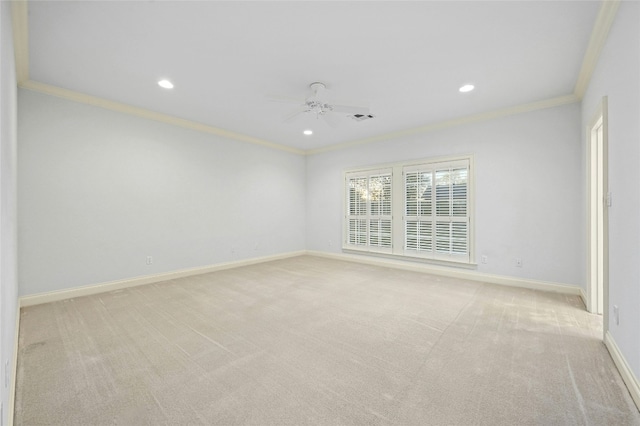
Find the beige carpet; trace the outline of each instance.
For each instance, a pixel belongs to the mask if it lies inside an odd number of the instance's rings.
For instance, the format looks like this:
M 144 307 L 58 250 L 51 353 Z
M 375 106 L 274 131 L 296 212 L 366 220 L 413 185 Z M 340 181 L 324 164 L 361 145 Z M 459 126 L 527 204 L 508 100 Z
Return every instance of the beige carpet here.
M 16 425 L 195 425 L 199 424 L 312 425 L 639 425 L 640 417 L 601 339 L 601 318 L 587 313 L 577 297 L 479 283 L 306 256 L 42 305 L 22 309 L 15 414 Z

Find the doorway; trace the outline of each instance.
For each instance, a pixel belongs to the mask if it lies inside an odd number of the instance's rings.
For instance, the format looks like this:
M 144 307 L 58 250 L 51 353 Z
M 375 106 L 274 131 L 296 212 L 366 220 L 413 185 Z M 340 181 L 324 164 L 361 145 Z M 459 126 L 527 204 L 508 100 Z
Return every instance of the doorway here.
M 589 240 L 588 299 L 588 312 L 603 315 L 604 324 L 604 331 L 608 331 L 608 208 L 611 204 L 611 196 L 608 192 L 607 166 L 608 162 L 607 135 L 607 98 L 604 97 L 587 129 L 588 149 L 588 192 L 589 204 L 588 208 Z

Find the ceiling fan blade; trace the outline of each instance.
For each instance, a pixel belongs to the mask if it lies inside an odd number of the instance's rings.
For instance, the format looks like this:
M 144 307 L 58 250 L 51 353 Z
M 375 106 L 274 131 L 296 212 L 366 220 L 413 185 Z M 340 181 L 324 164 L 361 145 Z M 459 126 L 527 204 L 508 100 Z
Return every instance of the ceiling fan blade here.
M 269 101 L 275 102 L 292 103 L 299 104 L 301 105 L 305 103 L 305 100 L 303 99 L 293 97 L 282 95 L 267 94 L 266 97 Z
M 355 114 L 360 114 L 365 115 L 369 114 L 369 107 L 358 106 L 340 105 L 332 105 L 332 111 L 334 112 L 348 114 L 352 115 Z
M 298 108 L 290 113 L 285 115 L 283 118 L 283 122 L 289 122 L 291 121 L 299 115 L 308 111 L 306 105 L 303 105 Z
M 326 113 L 321 115 L 322 118 L 330 127 L 335 128 L 339 127 L 339 123 L 336 115 L 334 115 L 330 113 Z

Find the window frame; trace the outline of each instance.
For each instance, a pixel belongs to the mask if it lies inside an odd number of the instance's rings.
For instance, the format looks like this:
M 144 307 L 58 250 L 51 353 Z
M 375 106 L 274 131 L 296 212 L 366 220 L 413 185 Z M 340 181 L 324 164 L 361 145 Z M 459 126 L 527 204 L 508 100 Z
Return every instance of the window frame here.
M 474 158 L 472 154 L 430 158 L 386 164 L 381 164 L 358 168 L 345 170 L 343 174 L 343 232 L 342 251 L 364 254 L 379 255 L 387 257 L 461 267 L 475 267 L 475 175 Z M 466 241 L 467 251 L 465 255 L 436 253 L 435 248 L 435 235 L 433 240 L 434 248 L 433 253 L 411 251 L 405 247 L 407 240 L 406 233 L 407 229 L 406 200 L 405 173 L 424 168 L 431 168 L 435 179 L 435 170 L 450 167 L 459 167 L 464 164 L 468 170 L 466 180 L 466 216 L 462 218 L 452 215 L 452 222 L 466 221 L 466 227 L 467 237 Z M 349 198 L 348 179 L 357 176 L 371 176 L 382 171 L 391 170 L 391 249 L 381 250 L 366 246 L 354 246 L 348 242 Z M 436 204 L 431 207 L 435 218 Z M 435 180 L 432 191 L 435 201 Z M 435 222 L 432 226 L 435 233 Z

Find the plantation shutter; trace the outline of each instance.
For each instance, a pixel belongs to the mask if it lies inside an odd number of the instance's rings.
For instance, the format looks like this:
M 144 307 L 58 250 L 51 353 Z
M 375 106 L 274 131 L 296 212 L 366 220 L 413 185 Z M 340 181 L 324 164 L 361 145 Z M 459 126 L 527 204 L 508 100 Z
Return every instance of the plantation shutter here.
M 348 237 L 347 244 L 358 246 L 365 246 L 367 241 L 367 225 L 366 220 L 368 191 L 367 176 L 363 177 L 353 177 L 348 179 Z
M 408 251 L 428 253 L 432 252 L 433 246 L 433 201 L 432 197 L 433 183 L 433 175 L 431 170 L 418 170 L 405 172 L 405 249 Z
M 355 248 L 383 252 L 391 252 L 392 246 L 392 174 L 390 169 L 376 170 L 359 173 L 347 173 L 346 178 L 347 193 L 346 244 Z
M 469 163 L 468 159 L 451 162 L 409 166 L 404 168 L 405 198 L 404 224 L 405 230 L 405 255 L 431 258 L 444 260 L 469 261 Z

